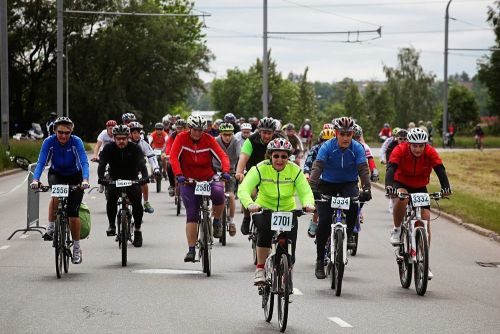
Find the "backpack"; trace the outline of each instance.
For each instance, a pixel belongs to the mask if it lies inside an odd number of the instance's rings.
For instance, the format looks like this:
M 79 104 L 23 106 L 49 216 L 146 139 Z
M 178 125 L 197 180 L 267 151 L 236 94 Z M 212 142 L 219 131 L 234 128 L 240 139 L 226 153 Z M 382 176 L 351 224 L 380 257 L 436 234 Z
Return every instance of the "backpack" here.
M 79 216 L 81 224 L 80 235 L 80 239 L 84 239 L 88 237 L 90 233 L 91 227 L 91 217 L 89 208 L 86 204 L 82 202 L 79 209 Z

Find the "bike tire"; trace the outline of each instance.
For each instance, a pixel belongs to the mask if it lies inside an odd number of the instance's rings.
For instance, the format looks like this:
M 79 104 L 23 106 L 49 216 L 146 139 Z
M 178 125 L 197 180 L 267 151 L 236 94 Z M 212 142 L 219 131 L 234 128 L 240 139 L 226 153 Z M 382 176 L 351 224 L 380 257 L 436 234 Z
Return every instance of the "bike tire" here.
M 72 258 L 71 254 L 70 245 L 71 241 L 69 237 L 70 233 L 68 224 L 65 224 L 64 228 L 65 232 L 64 243 L 64 248 L 63 261 L 64 273 L 68 273 L 69 269 L 69 264 L 71 256 Z
M 284 332 L 286 329 L 288 317 L 288 311 L 290 291 L 290 287 L 289 278 L 290 280 L 289 271 L 288 258 L 286 254 L 282 254 L 279 262 L 278 281 L 278 320 L 280 331 Z
M 252 229 L 251 244 L 252 250 L 252 254 L 253 264 L 256 265 L 257 265 L 257 253 L 256 249 L 257 245 L 256 246 L 257 238 L 257 231 L 255 226 L 253 224 Z
M 350 255 L 352 256 L 356 256 L 357 252 L 359 237 L 359 233 L 357 233 L 353 232 L 354 242 L 355 240 L 355 245 L 354 247 L 350 249 Z
M 156 192 L 159 193 L 161 192 L 161 185 L 162 177 L 160 176 L 158 177 L 156 177 Z
M 335 292 L 336 296 L 340 296 L 342 288 L 342 282 L 344 270 L 345 265 L 343 259 L 343 242 L 345 242 L 343 235 L 343 231 L 341 229 L 337 229 L 334 234 L 335 242 L 334 262 L 333 267 L 334 274 L 332 279 L 335 281 Z
M 63 268 L 63 249 L 61 240 L 63 240 L 62 232 L 61 227 L 61 218 L 62 217 L 58 216 L 55 223 L 54 235 L 53 240 L 53 244 L 55 251 L 55 260 L 56 276 L 59 280 L 60 279 L 62 274 Z
M 210 221 L 207 212 L 204 212 L 203 215 L 202 227 L 203 231 L 203 247 L 204 247 L 202 255 L 203 268 L 203 272 L 206 273 L 207 277 L 211 277 L 211 260 L 210 237 L 210 226 L 209 228 Z
M 400 239 L 399 254 L 403 258 L 397 260 L 400 280 L 401 286 L 407 290 L 411 284 L 412 278 L 412 263 L 410 258 L 409 249 L 409 239 L 408 230 L 402 226 L 401 229 Z
M 120 233 L 119 237 L 121 246 L 121 258 L 122 266 L 127 266 L 128 254 L 127 255 L 128 250 L 129 228 L 127 213 L 123 209 L 120 214 L 120 224 L 121 226 Z
M 176 215 L 179 216 L 181 211 L 181 204 L 182 202 L 180 196 L 177 198 L 176 209 Z
M 422 296 L 426 293 L 428 282 L 429 260 L 429 254 L 427 234 L 424 228 L 417 228 L 416 231 L 415 241 L 416 258 L 414 274 L 415 286 L 416 291 L 418 295 Z
M 227 228 L 227 206 L 224 206 L 222 218 L 221 224 L 222 222 L 222 231 L 221 238 L 219 238 L 219 242 L 223 245 L 221 246 L 226 246 Z
M 271 286 L 266 284 L 267 285 L 263 288 L 262 301 L 262 306 L 264 310 L 265 322 L 269 322 L 272 320 L 274 304 L 274 294 L 271 290 Z

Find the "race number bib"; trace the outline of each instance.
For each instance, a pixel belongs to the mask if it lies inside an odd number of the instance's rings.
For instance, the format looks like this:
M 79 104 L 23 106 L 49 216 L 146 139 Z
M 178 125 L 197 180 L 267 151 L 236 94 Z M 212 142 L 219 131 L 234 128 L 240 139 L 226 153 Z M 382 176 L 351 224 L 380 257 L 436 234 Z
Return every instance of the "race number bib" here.
M 332 197 L 331 200 L 331 208 L 338 209 L 348 210 L 350 206 L 350 198 L 348 197 L 345 198 L 341 197 Z
M 155 149 L 154 152 L 154 154 L 158 156 L 158 155 L 162 155 L 162 150 L 158 149 Z
M 69 193 L 69 187 L 68 185 L 60 184 L 58 185 L 53 185 L 52 188 L 51 196 L 54 197 L 68 197 Z
M 127 187 L 132 185 L 134 183 L 130 180 L 116 180 L 116 187 Z
M 430 197 L 428 193 L 415 193 L 411 194 L 411 200 L 413 204 L 414 207 L 418 207 L 429 206 L 430 204 Z
M 209 182 L 205 181 L 201 182 L 196 182 L 195 189 L 195 195 L 208 196 L 212 195 L 211 194 L 211 187 Z
M 292 212 L 273 212 L 271 218 L 271 230 L 276 231 L 290 231 L 292 230 L 292 226 L 293 214 Z

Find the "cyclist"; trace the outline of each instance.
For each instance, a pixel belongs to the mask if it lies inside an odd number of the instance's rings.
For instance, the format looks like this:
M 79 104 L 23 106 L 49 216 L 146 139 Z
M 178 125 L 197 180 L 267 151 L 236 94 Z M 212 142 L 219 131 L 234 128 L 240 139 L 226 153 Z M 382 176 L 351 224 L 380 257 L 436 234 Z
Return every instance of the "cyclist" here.
M 294 149 L 293 154 L 295 157 L 295 163 L 300 166 L 300 164 L 303 151 L 304 153 L 304 148 L 302 144 L 301 140 L 297 134 L 296 133 L 294 124 L 290 123 L 289 122 L 286 126 L 286 135 L 289 141 L 292 145 Z
M 150 145 L 147 144 L 141 137 L 141 133 L 143 126 L 138 122 L 130 122 L 128 125 L 130 129 L 130 141 L 139 146 L 142 150 L 143 154 L 147 159 L 152 169 L 154 175 L 160 175 L 160 171 L 156 157 Z M 144 211 L 147 213 L 153 213 L 154 209 L 148 201 L 149 197 L 149 191 L 148 184 L 146 183 L 141 186 L 142 195 L 144 200 Z
M 169 135 L 165 149 L 165 153 L 167 162 L 167 172 L 169 184 L 169 190 L 168 188 L 169 196 L 172 197 L 175 195 L 175 178 L 170 162 L 170 153 L 172 145 L 178 133 L 185 131 L 187 125 L 184 119 L 181 118 L 176 121 L 175 126 L 175 131 Z
M 209 132 L 210 135 L 214 137 L 220 136 L 219 135 L 219 128 L 223 121 L 221 120 L 223 119 L 218 119 L 214 122 L 213 122 L 212 126 Z
M 314 145 L 310 150 L 306 158 L 304 165 L 303 171 L 305 176 L 307 180 L 309 180 L 312 168 L 313 163 L 316 159 L 320 148 L 326 141 L 335 137 L 335 131 L 330 129 L 326 129 L 321 131 L 318 140 L 318 144 Z M 308 230 L 308 235 L 313 238 L 316 234 L 317 227 L 318 221 L 318 215 L 319 214 L 315 213 L 312 218 L 309 225 Z
M 240 131 L 240 127 L 237 123 L 237 120 L 234 114 L 232 113 L 226 113 L 224 116 L 223 121 L 226 123 L 230 123 L 232 124 L 234 128 L 234 132 L 236 133 Z
M 33 189 L 38 189 L 40 182 L 40 178 L 46 164 L 50 161 L 51 165 L 48 172 L 48 182 L 50 186 L 60 184 L 77 185 L 81 184 L 81 189 L 70 192 L 68 196 L 67 214 L 73 241 L 73 255 L 72 262 L 78 264 L 82 262 L 82 254 L 80 244 L 80 227 L 79 208 L 84 194 L 83 189 L 89 188 L 89 166 L 86 154 L 82 140 L 78 137 L 72 134 L 74 128 L 74 124 L 68 117 L 59 117 L 54 122 L 54 134 L 45 139 L 42 145 L 33 177 L 33 182 L 29 185 Z M 49 203 L 47 232 L 43 235 L 44 240 L 49 241 L 53 239 L 55 224 L 55 211 L 59 202 L 57 198 L 51 198 Z
M 99 184 L 107 186 L 110 180 L 104 178 L 105 167 L 109 164 L 109 177 L 114 181 L 119 179 L 126 180 L 138 180 L 138 171 L 143 176 L 139 183 L 144 184 L 148 182 L 148 172 L 145 164 L 144 153 L 138 145 L 129 141 L 130 131 L 130 127 L 123 125 L 118 125 L 113 128 L 113 134 L 116 141 L 108 145 L 103 149 L 99 163 L 98 172 Z M 143 241 L 141 228 L 143 215 L 142 196 L 141 190 L 139 185 L 135 184 L 126 189 L 128 199 L 132 206 L 132 215 L 134 219 L 134 236 L 133 245 L 141 248 Z M 107 236 L 112 236 L 116 235 L 116 228 L 115 221 L 117 213 L 117 203 L 121 193 L 121 190 L 113 186 L 109 186 L 106 208 L 109 226 L 106 232 Z
M 267 117 L 260 120 L 257 131 L 247 139 L 245 141 L 242 146 L 240 155 L 236 170 L 236 178 L 239 182 L 243 181 L 245 168 L 248 171 L 254 166 L 265 159 L 265 155 L 268 143 L 273 139 L 278 137 L 273 133 L 276 129 L 276 124 L 274 118 Z M 241 231 L 243 235 L 249 235 L 249 227 L 251 219 L 249 211 L 245 209 L 244 212 L 244 218 L 241 227 Z
M 441 193 L 445 196 L 451 195 L 451 189 L 445 168 L 439 155 L 435 149 L 430 145 L 428 145 L 428 137 L 427 132 L 419 128 L 413 128 L 408 133 L 407 137 L 408 141 L 397 146 L 393 151 L 390 157 L 385 181 L 386 189 L 386 193 L 393 196 L 399 193 L 419 193 L 423 192 L 427 193 L 427 186 L 430 181 L 431 170 L 434 169 L 438 177 L 441 187 Z M 391 234 L 390 241 L 393 246 L 398 246 L 401 232 L 400 226 L 404 216 L 408 199 L 394 202 L 393 218 L 394 228 Z M 422 218 L 428 221 L 428 234 L 429 248 L 431 240 L 430 215 L 430 207 L 425 207 L 422 211 Z M 429 269 L 429 279 L 434 278 L 429 267 Z
M 281 138 L 271 140 L 267 146 L 267 154 L 269 158 L 252 167 L 239 187 L 238 194 L 243 206 L 253 213 L 263 208 L 275 211 L 291 211 L 296 209 L 295 194 L 296 192 L 303 207 L 308 212 L 314 212 L 315 208 L 313 194 L 305 176 L 299 166 L 288 161 L 289 157 L 293 151 L 293 147 L 288 140 Z M 272 237 L 271 222 L 262 216 L 257 216 L 254 221 L 258 231 L 257 236 L 257 264 L 253 283 L 257 285 L 265 282 L 264 267 L 265 262 L 270 250 Z M 289 235 L 292 241 L 292 262 L 294 264 L 298 222 L 295 216 L 292 231 Z M 258 195 L 254 202 L 252 198 L 252 192 L 259 187 Z
M 240 147 L 243 145 L 244 141 L 252 135 L 252 125 L 249 123 L 243 123 L 240 125 L 241 131 L 235 134 L 235 139 L 237 140 Z
M 168 133 L 164 129 L 164 125 L 161 123 L 155 123 L 155 131 L 149 135 L 150 140 L 150 144 L 153 150 L 160 150 L 164 152 L 168 138 Z M 162 154 L 161 159 L 163 170 L 163 175 L 166 180 L 167 176 L 166 172 L 167 168 L 166 162 L 166 158 L 165 154 Z
M 387 163 L 386 156 L 386 152 L 388 148 L 388 147 L 397 137 L 398 132 L 401 130 L 399 127 L 395 127 L 392 132 L 392 136 L 388 138 L 384 141 L 382 145 L 379 153 L 380 155 L 380 163 L 385 165 Z
M 395 139 L 389 144 L 384 153 L 384 159 L 385 161 L 389 161 L 392 152 L 396 146 L 407 141 L 407 135 L 408 131 L 404 129 L 395 128 L 398 130 L 393 132 L 393 137 L 395 137 Z M 389 207 L 388 211 L 392 214 L 393 212 L 393 208 L 394 204 L 398 199 L 394 198 L 389 198 Z
M 380 140 L 383 142 L 388 138 L 392 136 L 392 132 L 389 123 L 385 123 L 383 127 L 380 131 L 378 135 Z
M 135 114 L 131 113 L 126 113 L 122 115 L 122 121 L 124 125 L 128 125 L 130 122 L 135 121 L 137 120 Z
M 343 197 L 359 197 L 359 201 L 369 201 L 371 197 L 371 187 L 369 175 L 369 169 L 364 149 L 362 145 L 353 139 L 354 131 L 354 121 L 349 117 L 341 117 L 336 122 L 336 138 L 328 141 L 320 148 L 316 161 L 314 161 L 309 181 L 314 192 L 334 196 L 339 194 Z M 330 203 L 318 203 L 319 220 L 316 235 L 317 254 L 315 274 L 318 279 L 325 279 L 324 262 L 325 245 L 331 231 L 331 221 L 334 210 L 330 207 Z M 352 242 L 352 236 L 358 213 L 358 202 L 352 202 L 346 216 L 348 244 Z M 359 193 L 358 182 L 360 177 L 363 191 Z
M 229 158 L 230 164 L 230 173 L 235 173 L 236 165 L 238 161 L 241 148 L 234 135 L 234 126 L 230 123 L 222 123 L 219 128 L 220 134 L 216 139 L 216 141 Z M 230 236 L 234 236 L 236 233 L 236 228 L 233 220 L 235 212 L 235 202 L 236 180 L 232 175 L 231 178 L 226 184 L 225 190 L 229 195 L 229 232 Z M 213 160 L 213 165 L 217 172 L 221 172 L 221 162 L 215 158 Z
M 197 181 L 209 181 L 211 184 L 211 195 L 213 214 L 214 237 L 219 238 L 222 234 L 222 225 L 220 221 L 224 205 L 225 198 L 224 193 L 224 183 L 213 180 L 215 173 L 212 166 L 212 158 L 215 157 L 221 161 L 222 177 L 226 180 L 230 180 L 229 169 L 229 159 L 213 137 L 203 131 L 208 122 L 200 116 L 190 115 L 187 121 L 189 127 L 189 131 L 179 133 L 173 144 L 170 154 L 170 160 L 174 174 L 180 184 L 180 191 L 184 205 L 186 209 L 187 222 L 186 227 L 186 233 L 189 250 L 184 259 L 185 262 L 195 262 L 195 249 L 197 234 L 197 225 L 199 222 L 199 202 L 200 198 L 194 194 L 195 190 L 194 186 L 190 184 L 185 184 L 186 179 L 193 179 Z
M 97 140 L 97 142 L 94 148 L 93 158 L 91 160 L 95 162 L 99 160 L 98 156 L 99 154 L 102 150 L 105 145 L 109 143 L 114 141 L 112 131 L 113 127 L 118 123 L 114 120 L 108 120 L 106 123 L 106 129 L 102 130 L 102 132 L 98 135 Z
M 483 149 L 483 144 L 485 135 L 484 132 L 481 127 L 480 124 L 477 124 L 474 130 L 474 135 L 475 141 L 477 144 L 477 148 L 481 150 Z
M 299 132 L 299 136 L 303 145 L 304 145 L 306 149 L 310 149 L 312 144 L 313 136 L 312 125 L 310 119 L 305 119 L 303 124 Z

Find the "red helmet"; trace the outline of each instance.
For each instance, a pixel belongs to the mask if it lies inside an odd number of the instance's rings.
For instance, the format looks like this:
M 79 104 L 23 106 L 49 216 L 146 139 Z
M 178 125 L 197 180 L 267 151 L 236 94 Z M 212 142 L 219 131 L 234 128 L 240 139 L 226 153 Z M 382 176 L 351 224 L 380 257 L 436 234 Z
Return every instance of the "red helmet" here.
M 108 120 L 106 123 L 106 127 L 113 126 L 113 128 L 116 124 L 117 126 L 117 122 L 114 120 Z

